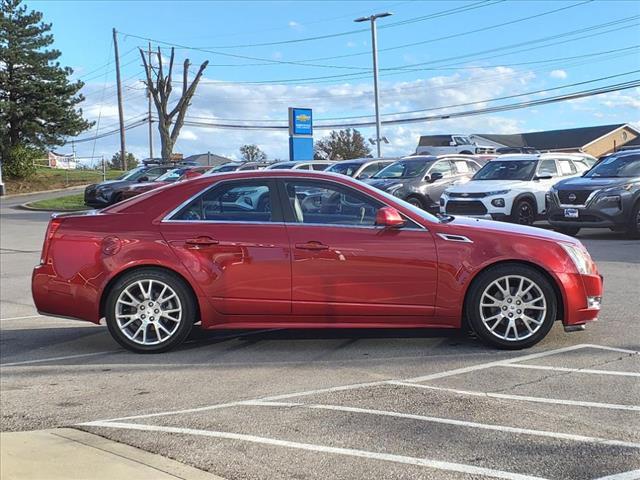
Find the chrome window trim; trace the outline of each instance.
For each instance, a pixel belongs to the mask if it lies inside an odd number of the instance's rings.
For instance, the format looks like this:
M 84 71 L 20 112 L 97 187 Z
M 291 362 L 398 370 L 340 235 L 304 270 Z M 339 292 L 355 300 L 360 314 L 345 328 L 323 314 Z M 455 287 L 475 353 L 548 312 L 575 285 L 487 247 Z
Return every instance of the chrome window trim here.
M 171 218 L 199 196 L 204 195 L 210 190 L 226 183 L 230 183 L 238 181 L 247 180 L 254 181 L 260 179 L 250 178 L 239 178 L 237 179 L 222 179 L 210 185 L 203 190 L 197 192 L 168 213 L 161 219 L 160 223 L 208 223 L 223 224 L 227 223 L 234 224 L 246 224 L 287 225 L 287 222 L 234 221 L 206 220 L 180 220 Z M 320 179 L 311 177 L 307 178 L 303 177 L 278 176 L 272 177 L 264 177 L 265 181 L 290 180 L 317 181 L 328 182 L 346 188 L 354 188 L 340 182 L 330 179 Z M 328 226 L 354 228 L 350 225 L 321 224 L 289 222 L 289 224 L 296 225 L 319 226 Z M 406 230 L 420 230 L 429 231 L 429 229 L 406 215 L 401 214 L 409 220 L 421 228 L 406 228 Z M 394 208 L 394 206 L 380 199 L 372 198 L 384 205 Z M 383 228 L 374 226 L 372 227 L 369 226 L 365 227 L 355 227 L 356 228 Z M 367 196 L 369 195 L 356 189 L 357 193 Z

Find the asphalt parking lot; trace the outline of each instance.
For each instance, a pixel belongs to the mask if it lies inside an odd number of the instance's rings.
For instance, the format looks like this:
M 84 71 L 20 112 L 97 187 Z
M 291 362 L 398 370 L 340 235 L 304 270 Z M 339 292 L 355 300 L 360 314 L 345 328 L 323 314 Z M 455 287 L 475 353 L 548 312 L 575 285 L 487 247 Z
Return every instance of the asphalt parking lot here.
M 605 277 L 605 295 L 601 319 L 583 332 L 566 334 L 558 324 L 543 342 L 524 352 L 495 351 L 464 335 L 431 331 L 320 331 L 196 332 L 184 346 L 165 355 L 139 356 L 122 350 L 112 341 L 104 326 L 39 316 L 32 305 L 29 283 L 32 266 L 37 263 L 48 214 L 15 209 L 26 198 L 2 199 L 0 233 L 0 379 L 2 431 L 13 431 L 72 426 L 172 458 L 230 479 L 351 478 L 428 479 L 495 478 L 516 479 L 595 479 L 624 480 L 640 478 L 640 241 L 590 229 L 580 235 Z

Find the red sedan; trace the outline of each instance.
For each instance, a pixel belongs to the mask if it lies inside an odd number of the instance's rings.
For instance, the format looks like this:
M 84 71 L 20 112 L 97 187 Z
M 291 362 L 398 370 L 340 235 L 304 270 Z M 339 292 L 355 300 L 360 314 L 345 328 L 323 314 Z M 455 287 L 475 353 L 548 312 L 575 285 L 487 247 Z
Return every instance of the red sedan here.
M 124 347 L 137 352 L 163 352 L 183 342 L 196 322 L 206 329 L 403 327 L 472 328 L 481 339 L 500 348 L 526 348 L 543 339 L 557 319 L 562 321 L 566 330 L 576 330 L 599 315 L 602 279 L 585 248 L 576 239 L 542 229 L 460 217 L 437 218 L 394 197 L 344 176 L 318 172 L 265 170 L 203 176 L 136 197 L 97 212 L 57 215 L 50 220 L 39 265 L 33 271 L 32 290 L 36 306 L 42 314 L 69 317 L 99 323 L 104 318 L 112 336 Z

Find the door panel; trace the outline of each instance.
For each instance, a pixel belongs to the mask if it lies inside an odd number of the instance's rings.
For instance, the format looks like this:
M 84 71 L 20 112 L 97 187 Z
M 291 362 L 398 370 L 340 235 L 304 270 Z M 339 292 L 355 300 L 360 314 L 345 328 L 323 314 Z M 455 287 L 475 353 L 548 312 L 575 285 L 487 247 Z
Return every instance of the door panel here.
M 284 213 L 291 221 L 286 224 L 292 250 L 292 312 L 298 315 L 371 317 L 385 315 L 424 317 L 432 315 L 435 303 L 437 264 L 435 245 L 431 233 L 410 222 L 406 228 L 392 229 L 375 226 L 376 211 L 384 204 L 354 189 L 325 181 L 284 180 L 281 195 L 288 209 Z
M 281 220 L 274 223 L 270 207 L 278 202 L 266 202 L 260 193 L 266 190 L 264 185 L 230 182 L 237 186 L 225 192 L 217 190 L 207 193 L 177 214 L 174 220 L 161 223 L 161 233 L 210 300 L 217 311 L 224 314 L 289 314 L 291 310 L 291 266 L 289 242 L 284 224 Z M 233 221 L 224 221 L 225 217 L 233 218 Z
M 437 262 L 434 242 L 430 233 L 423 230 L 394 230 L 379 228 L 357 228 L 287 224 L 292 246 L 292 291 L 293 313 L 301 315 L 364 315 L 368 316 L 385 315 L 432 316 L 436 295 L 436 274 Z M 310 243 L 322 245 L 319 249 L 296 248 Z

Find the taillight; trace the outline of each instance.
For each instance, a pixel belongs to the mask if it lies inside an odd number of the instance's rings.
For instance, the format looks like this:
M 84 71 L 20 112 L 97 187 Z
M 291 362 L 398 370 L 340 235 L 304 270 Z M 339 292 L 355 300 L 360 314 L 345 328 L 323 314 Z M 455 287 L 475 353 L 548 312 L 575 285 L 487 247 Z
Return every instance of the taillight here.
M 62 222 L 62 218 L 57 217 L 53 217 L 50 221 L 46 232 L 45 237 L 40 263 L 43 264 L 47 263 L 47 257 L 51 242 L 55 234 L 59 228 Z

